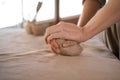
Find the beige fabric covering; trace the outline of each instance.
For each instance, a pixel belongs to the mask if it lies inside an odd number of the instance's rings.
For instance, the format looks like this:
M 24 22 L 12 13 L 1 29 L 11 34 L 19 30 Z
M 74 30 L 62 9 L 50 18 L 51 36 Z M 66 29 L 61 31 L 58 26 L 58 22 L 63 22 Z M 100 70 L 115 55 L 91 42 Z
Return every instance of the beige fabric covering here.
M 92 39 L 84 43 L 82 43 L 82 48 L 83 46 L 84 50 L 79 56 L 75 56 L 73 57 L 67 56 L 57 55 L 50 51 L 51 50 L 47 47 L 49 46 L 45 44 L 43 36 L 36 36 L 25 34 L 27 33 L 23 30 L 21 29 L 7 28 L 9 29 L 4 29 L 0 30 L 0 80 L 120 80 L 120 61 L 115 57 L 109 51 L 102 42 L 99 41 L 97 37 L 95 37 Z

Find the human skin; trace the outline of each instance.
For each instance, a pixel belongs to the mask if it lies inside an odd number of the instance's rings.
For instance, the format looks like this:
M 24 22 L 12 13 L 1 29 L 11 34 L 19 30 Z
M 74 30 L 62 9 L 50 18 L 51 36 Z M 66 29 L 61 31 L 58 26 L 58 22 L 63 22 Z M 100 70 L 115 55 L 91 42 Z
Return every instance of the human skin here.
M 86 24 L 96 13 L 101 7 L 101 5 L 99 1 L 97 0 L 85 0 L 84 3 L 82 14 L 80 15 L 79 20 L 77 26 L 82 27 L 85 25 L 86 25 Z
M 50 46 L 52 51 L 57 54 L 61 52 L 60 49 L 59 45 L 57 44 L 56 39 L 54 39 L 50 41 Z M 79 43 L 75 41 L 68 40 L 64 40 L 63 44 L 62 45 L 63 48 L 69 47 L 74 45 L 78 45 Z
M 82 13 L 79 19 L 78 24 L 77 26 L 81 27 L 85 25 L 95 14 L 98 10 L 99 8 L 100 10 L 101 5 L 97 0 L 89 1 L 91 0 L 86 0 L 84 3 L 84 5 Z M 55 40 L 56 39 L 54 39 L 49 42 L 51 43 L 49 43 L 51 48 L 54 53 L 59 53 L 60 51 L 58 46 Z M 70 47 L 68 46 L 76 45 L 75 40 L 74 42 L 72 41 L 66 41 L 65 43 L 64 41 L 63 47 Z M 46 44 L 47 42 L 47 37 L 45 38 L 46 40 Z M 60 24 L 60 23 L 59 22 L 59 24 Z M 76 26 L 75 25 L 75 27 L 76 27 Z
M 71 23 L 61 22 L 55 25 L 48 28 L 47 28 L 46 32 L 45 37 L 47 43 L 50 43 L 51 40 L 58 38 L 64 39 L 73 40 L 77 42 L 81 42 L 80 43 L 85 41 L 91 38 L 100 32 L 106 29 L 111 25 L 120 20 L 120 10 L 119 3 L 120 5 L 120 0 L 115 0 L 117 1 L 111 0 L 109 0 L 107 4 L 100 10 L 97 13 L 97 11 L 100 7 L 98 3 L 98 7 L 99 6 L 94 13 L 94 17 L 93 15 L 88 19 L 86 15 L 86 19 L 84 16 L 86 14 L 92 13 L 88 11 L 90 13 L 88 13 L 84 11 L 85 9 L 84 7 L 83 11 L 83 15 L 84 14 L 79 21 L 80 26 L 83 25 L 82 29 L 81 27 L 77 27 L 77 25 Z M 90 5 L 90 1 L 92 2 L 91 0 L 85 0 L 84 6 L 89 3 Z M 90 9 L 93 10 L 95 9 Z M 90 6 L 89 4 L 88 6 Z M 86 20 L 87 18 L 88 20 Z M 88 16 L 89 18 L 89 15 Z

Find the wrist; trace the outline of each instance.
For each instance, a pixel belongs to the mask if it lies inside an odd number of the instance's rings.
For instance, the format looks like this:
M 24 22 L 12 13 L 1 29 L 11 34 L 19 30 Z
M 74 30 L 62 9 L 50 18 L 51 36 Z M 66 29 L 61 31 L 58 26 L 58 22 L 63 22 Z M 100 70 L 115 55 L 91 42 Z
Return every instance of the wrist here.
M 85 37 L 85 41 L 90 39 L 94 36 L 96 35 L 95 32 L 95 30 L 92 26 L 91 28 L 89 24 L 89 26 L 87 25 L 83 27 L 83 32 Z
M 92 39 L 92 32 L 89 30 L 91 29 L 89 29 L 84 26 L 85 27 L 80 27 L 80 30 L 81 34 L 80 32 L 79 42 L 84 42 L 90 39 L 91 37 Z
M 80 29 L 79 28 L 80 31 L 78 40 L 80 43 L 86 41 L 87 39 L 87 34 L 85 32 L 85 28 L 83 27 L 79 27 Z

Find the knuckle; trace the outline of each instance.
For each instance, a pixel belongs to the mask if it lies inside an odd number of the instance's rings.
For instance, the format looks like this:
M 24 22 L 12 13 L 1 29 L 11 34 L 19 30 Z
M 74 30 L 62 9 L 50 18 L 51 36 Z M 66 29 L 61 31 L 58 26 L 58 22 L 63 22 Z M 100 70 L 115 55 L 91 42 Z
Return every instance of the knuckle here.
M 55 35 L 51 34 L 48 39 L 50 41 L 55 37 L 53 36 Z
M 60 27 L 63 26 L 64 22 L 62 21 L 61 20 L 58 24 Z
M 51 27 L 47 27 L 49 28 L 46 28 L 46 33 L 49 33 L 51 29 Z

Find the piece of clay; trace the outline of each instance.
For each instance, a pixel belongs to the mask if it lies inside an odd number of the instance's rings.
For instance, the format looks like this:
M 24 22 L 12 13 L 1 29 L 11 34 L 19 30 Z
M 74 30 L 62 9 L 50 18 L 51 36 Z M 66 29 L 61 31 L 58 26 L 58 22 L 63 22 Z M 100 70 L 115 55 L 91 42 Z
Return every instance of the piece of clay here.
M 24 23 L 24 27 L 27 33 L 29 34 L 33 34 L 32 29 L 33 22 L 27 21 Z
M 64 48 L 63 45 L 63 43 L 66 41 L 62 39 L 56 39 L 56 41 L 59 47 L 60 51 L 59 55 L 60 54 L 67 56 L 76 56 L 80 54 L 83 50 L 83 48 L 78 44 L 77 44 L 67 47 Z M 75 41 L 72 42 L 75 43 Z M 76 43 L 77 43 L 77 42 L 76 41 Z
M 40 35 L 44 35 L 45 31 L 48 26 L 48 24 L 34 24 L 32 27 L 32 29 L 33 35 L 37 36 Z

